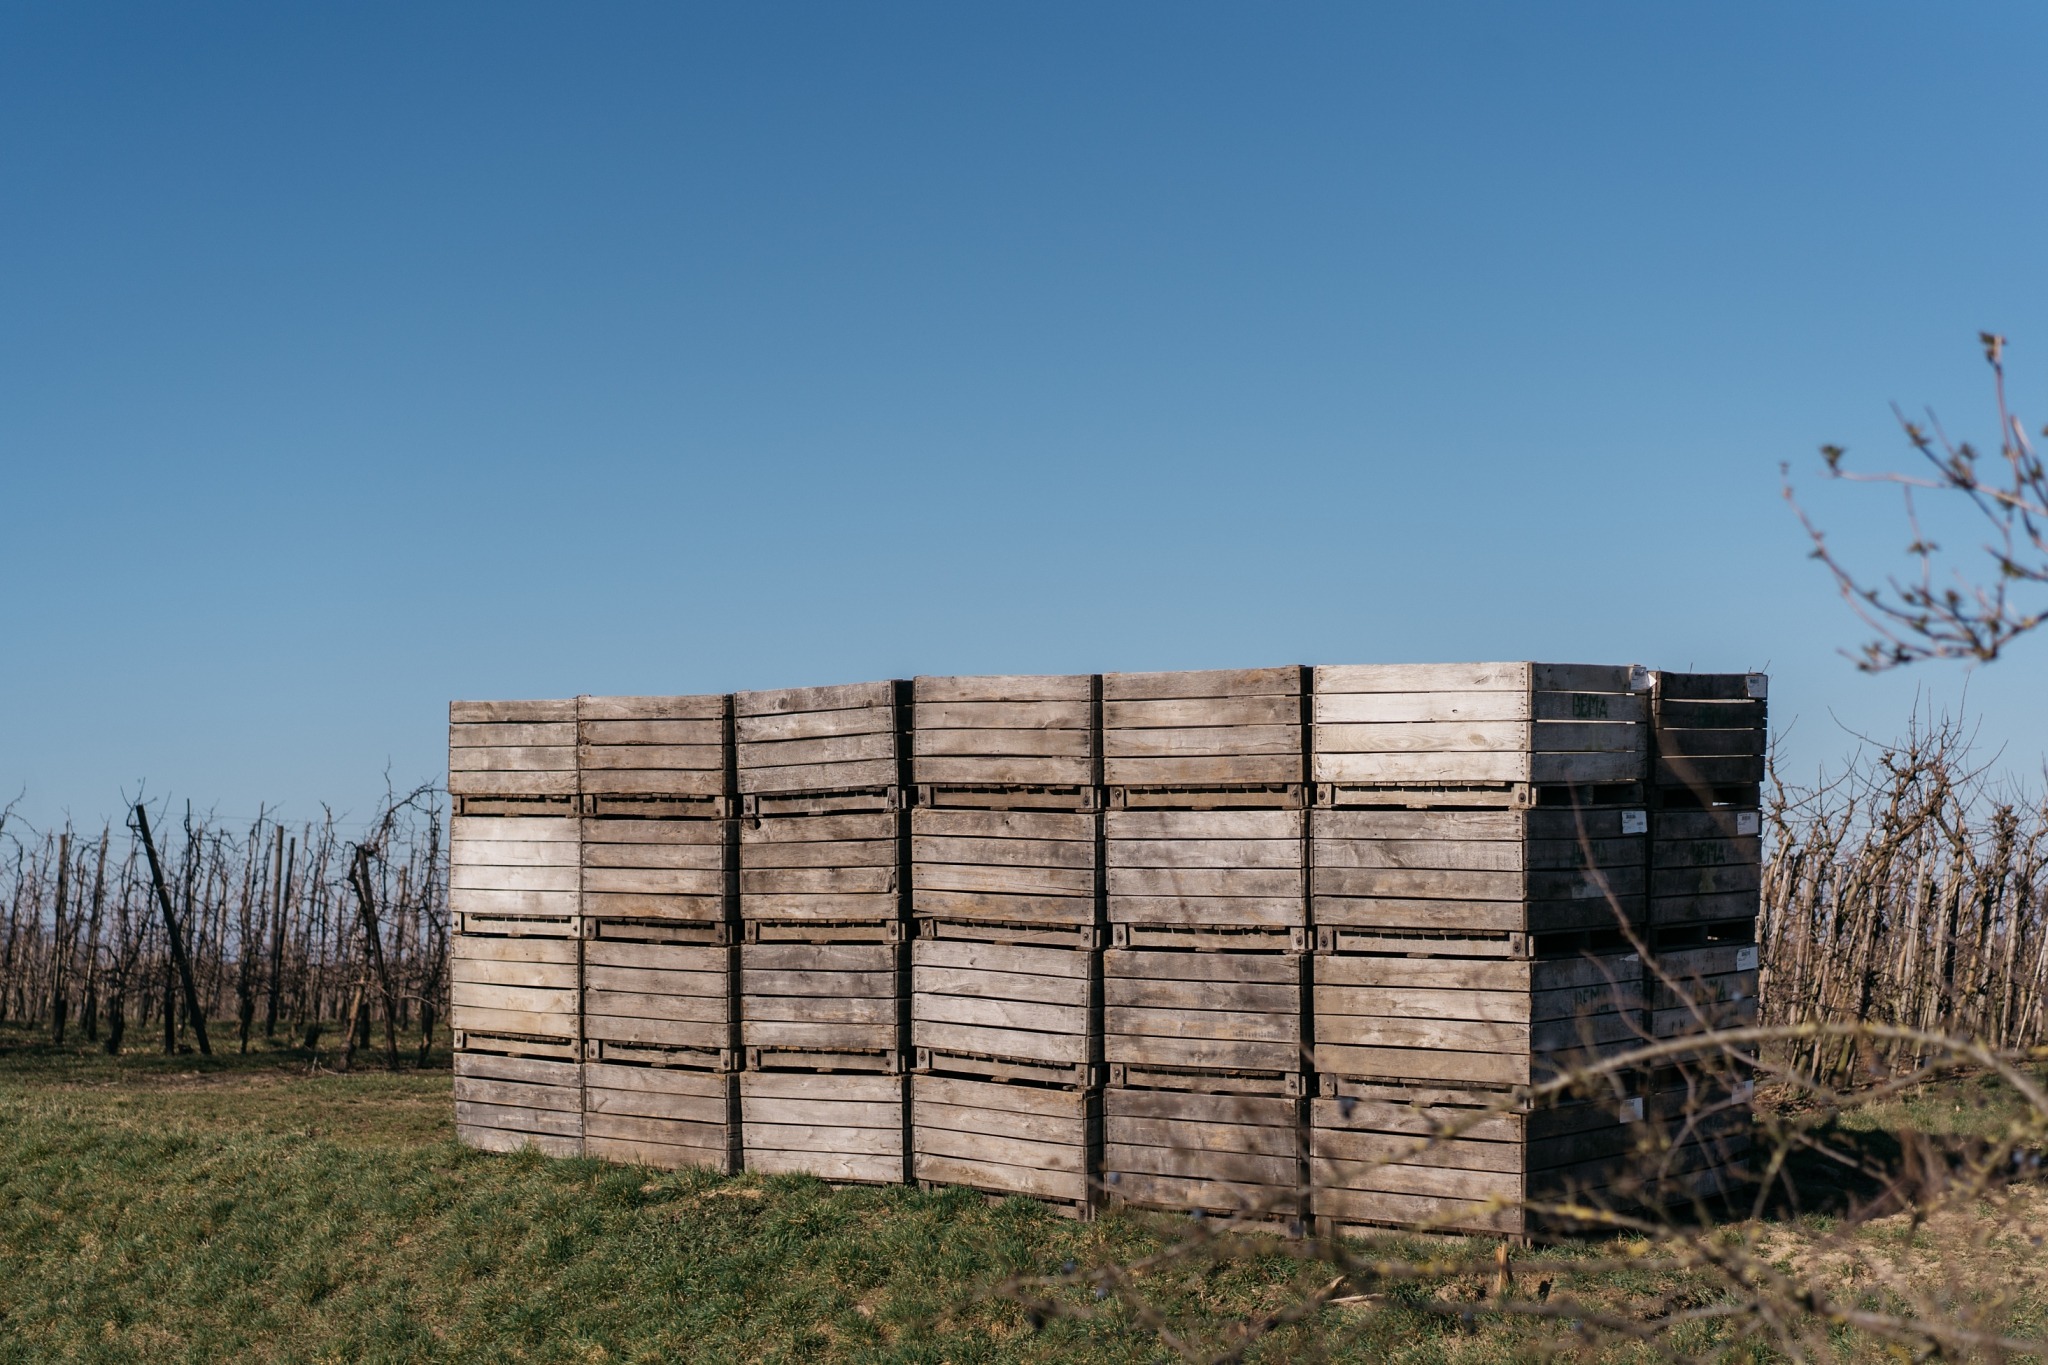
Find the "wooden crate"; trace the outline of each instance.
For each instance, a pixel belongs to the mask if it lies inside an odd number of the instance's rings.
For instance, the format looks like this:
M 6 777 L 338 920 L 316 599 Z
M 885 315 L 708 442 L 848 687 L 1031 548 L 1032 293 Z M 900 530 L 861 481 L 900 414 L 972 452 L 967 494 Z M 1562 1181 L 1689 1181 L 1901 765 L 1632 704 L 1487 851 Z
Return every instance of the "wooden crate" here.
M 1731 1083 L 1728 1073 L 1690 1073 L 1686 1067 L 1661 1070 L 1646 1096 L 1647 1118 L 1655 1136 L 1631 1181 L 1637 1201 L 1661 1207 L 1747 1195 L 1753 1186 L 1754 1125 L 1753 1112 L 1754 1082 L 1746 1080 Z
M 584 943 L 583 1023 L 587 1058 L 592 1061 L 639 1062 L 717 1070 L 737 1069 L 736 946 L 650 941 L 604 935 Z
M 1271 936 L 1281 948 L 1306 949 L 1305 811 L 1297 809 L 1202 810 L 1114 809 L 1104 813 L 1104 853 L 1108 917 L 1116 929 L 1118 946 L 1193 946 L 1222 932 Z
M 592 813 L 727 816 L 731 790 L 731 698 L 719 695 L 659 697 L 582 697 L 578 699 L 578 757 L 581 795 Z
M 1295 804 L 1306 776 L 1303 718 L 1304 671 L 1299 665 L 1262 669 L 1110 674 L 1102 676 L 1103 781 L 1111 788 L 1111 804 L 1152 804 L 1164 792 L 1192 789 L 1236 789 L 1239 801 L 1250 791 L 1264 790 L 1279 804 Z M 1186 803 L 1167 795 L 1169 804 Z
M 581 1154 L 582 1110 L 580 1070 L 577 1062 L 458 1051 L 455 1057 L 453 1085 L 457 1139 L 466 1145 L 490 1151 L 512 1151 L 530 1147 L 551 1156 L 569 1157 Z
M 910 813 L 911 914 L 917 918 L 1037 927 L 1054 930 L 1092 930 L 1097 924 L 1101 880 L 1098 864 L 1099 814 L 1037 810 L 917 808 Z
M 768 816 L 741 822 L 739 844 L 739 914 L 758 937 L 758 926 L 777 925 L 799 933 L 824 924 L 863 924 L 897 926 L 903 924 L 907 816 L 899 810 L 842 814 Z
M 1655 972 L 1645 974 L 1652 1033 L 1655 1038 L 1675 1038 L 1712 1030 L 1753 1027 L 1757 1021 L 1760 956 L 1754 941 L 1707 941 L 1688 946 L 1663 946 L 1655 949 Z
M 450 905 L 458 932 L 574 937 L 580 932 L 580 821 L 567 814 L 548 816 L 453 816 L 450 852 Z
M 1111 1084 L 1161 1083 L 1159 1078 L 1182 1072 L 1223 1072 L 1262 1077 L 1279 1088 L 1296 1087 L 1306 1066 L 1304 1017 L 1306 956 L 1298 953 L 1113 949 L 1103 953 L 1105 1057 L 1111 1067 Z
M 664 1168 L 705 1167 L 726 1175 L 739 1169 L 738 1078 L 736 1073 L 591 1061 L 583 1067 L 583 1154 L 611 1161 Z
M 1071 1086 L 1096 1085 L 1103 1060 L 1099 955 L 1092 947 L 1058 946 L 942 936 L 948 926 L 926 922 L 927 934 L 912 944 L 912 1040 L 918 1069 L 1014 1080 L 1025 1079 Z
M 739 1075 L 744 1169 L 765 1174 L 804 1173 L 832 1182 L 890 1184 L 907 1183 L 907 1077 L 900 1075 L 749 1072 Z
M 1104 1092 L 1103 1182 L 1110 1202 L 1175 1211 L 1197 1209 L 1263 1221 L 1300 1219 L 1307 1210 L 1303 1107 L 1300 1095 L 1235 1092 L 1226 1077 L 1191 1078 L 1188 1089 L 1127 1088 L 1113 1085 Z
M 582 944 L 577 939 L 527 936 L 492 936 L 458 933 L 450 939 L 451 1025 L 458 1050 L 492 1051 L 573 1062 L 580 1058 L 579 967 Z
M 873 683 L 737 693 L 733 699 L 738 791 L 757 813 L 770 813 L 783 798 L 812 798 L 857 794 L 884 808 L 892 808 L 906 782 L 907 683 L 877 682 Z M 791 809 L 809 811 L 817 807 L 799 802 Z
M 826 1068 L 888 1072 L 903 1070 L 905 994 L 904 944 L 859 942 L 851 943 L 745 943 L 740 950 L 741 1035 L 749 1070 Z
M 1311 1180 L 1319 1231 L 1332 1234 L 1373 1227 L 1421 1227 L 1433 1231 L 1520 1236 L 1557 1226 L 1561 1219 L 1533 1215 L 1527 1203 L 1585 1200 L 1604 1207 L 1619 1207 L 1615 1182 L 1650 1138 L 1639 1097 L 1568 1101 L 1533 1110 L 1513 1090 L 1385 1084 L 1324 1077 L 1321 1094 L 1310 1106 Z
M 1760 912 L 1762 869 L 1761 824 L 1759 811 L 1725 807 L 1660 809 L 1651 811 L 1649 923 L 1658 926 L 1755 918 Z
M 923 1185 L 961 1185 L 995 1195 L 1026 1195 L 1053 1203 L 1068 1213 L 1083 1217 L 1093 1208 L 1100 1175 L 1102 1098 L 1100 1090 L 1053 1087 L 920 1073 L 912 1078 L 913 1175 Z
M 1459 665 L 1323 665 L 1314 670 L 1313 781 L 1326 789 L 1326 801 L 1342 803 L 1353 789 L 1464 789 L 1476 795 L 1493 788 L 1512 800 L 1518 788 L 1640 783 L 1648 769 L 1648 674 L 1629 666 L 1496 663 Z
M 1527 1085 L 1547 1080 L 1573 1065 L 1640 1046 L 1644 1039 L 1642 961 L 1632 950 L 1612 950 L 1601 955 L 1542 959 L 1466 956 L 1401 956 L 1370 954 L 1318 954 L 1314 963 L 1315 1070 L 1322 1074 L 1378 1081 L 1475 1086 Z
M 449 793 L 456 798 L 553 799 L 566 805 L 579 793 L 577 753 L 577 702 L 572 700 L 450 702 Z
M 736 909 L 738 852 L 736 822 L 722 819 L 586 818 L 582 823 L 581 860 L 581 912 L 591 923 L 658 925 L 670 930 L 670 938 L 693 937 L 706 943 L 729 940 Z
M 1648 815 L 1642 808 L 1417 810 L 1389 808 L 1317 809 L 1310 814 L 1312 916 L 1324 939 L 1340 928 L 1420 934 L 1466 935 L 1497 932 L 1541 934 L 1642 924 L 1647 915 Z
M 1652 695 L 1654 778 L 1667 806 L 1756 805 L 1756 787 L 1764 780 L 1767 749 L 1767 676 L 1762 674 L 1701 674 L 1661 672 L 1654 675 Z
M 924 804 L 969 805 L 1025 805 L 1093 809 L 1101 778 L 1097 733 L 1099 679 L 1090 675 L 1064 676 L 920 677 L 913 680 L 912 773 Z

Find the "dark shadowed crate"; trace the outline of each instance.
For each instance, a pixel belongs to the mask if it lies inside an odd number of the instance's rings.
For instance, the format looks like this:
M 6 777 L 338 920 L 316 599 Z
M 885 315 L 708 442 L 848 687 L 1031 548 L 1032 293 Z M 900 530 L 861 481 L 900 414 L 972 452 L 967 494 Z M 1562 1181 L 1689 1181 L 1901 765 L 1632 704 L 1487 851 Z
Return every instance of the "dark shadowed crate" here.
M 1312 917 L 1323 937 L 1368 938 L 1377 933 L 1464 935 L 1500 933 L 1543 934 L 1640 926 L 1646 919 L 1649 814 L 1638 806 L 1519 809 L 1318 808 L 1310 814 Z
M 1499 946 L 1498 937 L 1466 942 L 1444 938 L 1415 944 L 1437 954 L 1357 953 L 1318 954 L 1314 961 L 1315 1070 L 1321 1074 L 1387 1083 L 1525 1086 L 1642 1045 L 1645 1037 L 1642 961 L 1626 942 L 1597 942 L 1550 958 L 1465 951 Z
M 1550 1206 L 1583 1203 L 1624 1212 L 1635 1204 L 1618 1184 L 1655 1142 L 1640 1097 L 1617 1093 L 1596 1099 L 1574 1098 L 1532 1109 L 1525 1095 L 1506 1087 L 1413 1085 L 1323 1077 L 1320 1094 L 1310 1106 L 1310 1144 L 1314 1207 L 1320 1232 L 1341 1233 L 1377 1227 L 1422 1227 L 1434 1231 L 1520 1236 L 1570 1227 L 1579 1222 Z

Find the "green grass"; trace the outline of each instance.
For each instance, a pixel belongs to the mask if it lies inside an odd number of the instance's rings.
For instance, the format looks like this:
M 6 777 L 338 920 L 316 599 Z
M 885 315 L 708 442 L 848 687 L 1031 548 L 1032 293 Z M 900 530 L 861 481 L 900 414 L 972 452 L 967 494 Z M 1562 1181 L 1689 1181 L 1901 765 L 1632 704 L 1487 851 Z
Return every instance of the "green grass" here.
M 372 1056 L 351 1076 L 333 1074 L 293 1048 L 209 1059 L 137 1053 L 118 1059 L 0 1031 L 0 1360 L 336 1360 L 1126 1362 L 1177 1358 L 1119 1302 L 1072 1290 L 1069 1303 L 1093 1315 L 1035 1324 L 993 1289 L 1010 1277 L 1130 1261 L 1159 1249 L 1184 1221 L 1116 1215 L 1078 1224 L 1024 1201 L 905 1189 L 836 1190 L 804 1178 L 723 1177 L 470 1152 L 453 1141 L 445 1054 L 436 1069 L 385 1074 Z M 1480 1281 L 1442 1277 L 1275 1334 L 1249 1357 L 1474 1364 L 1527 1358 L 1541 1328 L 1480 1315 L 1464 1325 L 1455 1309 L 1479 1304 Z M 1285 1303 L 1329 1274 L 1274 1239 L 1239 1243 L 1245 1254 L 1149 1276 L 1144 1293 L 1179 1329 L 1220 1345 L 1238 1317 Z M 1601 1290 L 1616 1301 L 1672 1288 L 1671 1281 L 1613 1272 Z M 1716 1336 L 1673 1344 L 1697 1358 L 1712 1358 Z M 1653 1359 L 1618 1345 L 1582 1359 Z M 1419 1244 L 1389 1237 L 1384 1250 L 1414 1252 Z
M 1009 1277 L 1140 1256 L 1162 1245 L 1159 1226 L 1138 1217 L 1074 1224 L 1021 1199 L 994 1204 L 964 1192 L 836 1190 L 804 1178 L 723 1177 L 470 1152 L 452 1141 L 448 1071 L 317 1071 L 293 1049 L 211 1059 L 136 1053 L 117 1061 L 77 1048 L 62 1050 L 0 1034 L 0 1360 L 320 1359 L 1138 1361 L 1172 1357 L 1112 1301 L 1091 1321 L 1054 1320 L 1035 1331 L 1016 1306 L 988 1292 Z M 1274 1242 L 1272 1254 L 1148 1287 L 1176 1318 L 1199 1327 L 1283 1301 L 1315 1276 Z M 1453 1359 L 1428 1347 L 1456 1324 L 1418 1311 L 1387 1327 L 1407 1338 L 1392 1358 L 1361 1343 L 1351 1358 Z M 1255 1358 L 1286 1359 L 1320 1330 L 1289 1333 Z

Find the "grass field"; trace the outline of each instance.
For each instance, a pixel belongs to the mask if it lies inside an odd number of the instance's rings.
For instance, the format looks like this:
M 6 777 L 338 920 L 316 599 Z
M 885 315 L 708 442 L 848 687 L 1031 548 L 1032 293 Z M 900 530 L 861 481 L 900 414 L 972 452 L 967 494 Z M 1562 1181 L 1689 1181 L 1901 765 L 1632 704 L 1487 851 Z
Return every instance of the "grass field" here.
M 333 1074 L 294 1049 L 208 1059 L 136 1053 L 118 1060 L 0 1030 L 0 1361 L 149 1360 L 919 1361 L 1143 1361 L 1179 1358 L 1120 1301 L 1073 1289 L 1070 1302 L 1093 1316 L 1036 1322 L 991 1290 L 1010 1278 L 1133 1260 L 1165 1246 L 1185 1221 L 1113 1215 L 1083 1225 L 1020 1201 L 992 1203 L 960 1191 L 836 1190 L 803 1178 L 722 1177 L 469 1152 L 452 1141 L 446 1056 L 437 1070 Z M 1263 1341 L 1248 1358 L 1486 1363 L 1527 1358 L 1559 1328 L 1477 1314 L 1484 1280 L 1446 1276 L 1400 1287 L 1365 1304 L 1332 1307 Z M 1225 1345 L 1236 1318 L 1285 1304 L 1329 1273 L 1278 1239 L 1241 1243 L 1244 1255 L 1165 1269 L 1145 1279 L 1144 1296 L 1197 1341 Z M 2000 1111 L 1977 1090 L 1920 1098 L 1921 1113 L 1873 1113 L 1864 1125 L 1880 1141 L 1888 1123 L 1934 1123 Z M 1604 1271 L 1589 1291 L 1620 1311 L 1673 1289 L 1671 1278 Z M 1626 1342 L 1573 1353 L 1590 1361 L 1666 1358 Z M 1674 1343 L 1684 1358 L 1716 1358 L 1714 1331 Z M 1385 1250 L 1442 1252 L 1444 1246 L 1388 1238 Z

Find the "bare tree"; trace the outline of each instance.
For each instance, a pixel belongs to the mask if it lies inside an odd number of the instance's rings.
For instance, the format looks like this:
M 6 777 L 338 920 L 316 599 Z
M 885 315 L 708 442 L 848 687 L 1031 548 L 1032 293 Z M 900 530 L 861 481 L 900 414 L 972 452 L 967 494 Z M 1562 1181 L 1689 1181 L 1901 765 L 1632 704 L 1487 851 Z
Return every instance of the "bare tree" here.
M 1856 653 L 1859 667 L 1870 673 L 1931 659 L 1995 660 L 2014 639 L 2040 626 L 2048 613 L 2040 594 L 2048 587 L 2048 474 L 2020 419 L 2008 407 L 2003 360 L 2005 337 L 1986 332 L 1979 336 L 1993 374 L 1998 436 L 1998 458 L 1988 461 L 1972 443 L 1952 441 L 1931 412 L 1919 423 L 1893 409 L 1909 444 L 1924 462 L 1920 472 L 1855 473 L 1844 467 L 1846 450 L 1838 445 L 1822 446 L 1825 476 L 1834 480 L 1892 485 L 1900 490 L 1911 537 L 1905 551 L 1917 566 L 1909 577 L 1888 576 L 1881 586 L 1859 577 L 1843 563 L 1794 495 L 1787 469 L 1784 491 L 1843 597 L 1874 635 Z M 1937 570 L 1941 546 L 1923 529 L 1915 494 L 1939 493 L 1978 523 L 1989 538 L 1979 548 L 1983 564 L 1974 572 Z

